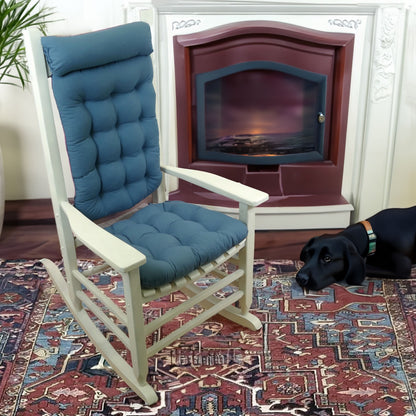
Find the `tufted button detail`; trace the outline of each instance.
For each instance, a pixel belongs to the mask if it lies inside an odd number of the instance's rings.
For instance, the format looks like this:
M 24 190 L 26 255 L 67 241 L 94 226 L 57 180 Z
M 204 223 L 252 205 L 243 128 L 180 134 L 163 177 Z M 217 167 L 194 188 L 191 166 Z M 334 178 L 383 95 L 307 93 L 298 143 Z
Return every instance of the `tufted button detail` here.
M 245 238 L 247 234 L 247 228 L 242 222 L 217 212 L 211 211 L 195 205 L 177 201 L 170 201 L 162 204 L 152 204 L 141 210 L 127 220 L 121 221 L 106 229 L 111 233 L 135 247 L 147 256 L 147 262 L 140 268 L 142 287 L 147 289 L 161 286 L 187 274 L 201 265 L 213 260 Z

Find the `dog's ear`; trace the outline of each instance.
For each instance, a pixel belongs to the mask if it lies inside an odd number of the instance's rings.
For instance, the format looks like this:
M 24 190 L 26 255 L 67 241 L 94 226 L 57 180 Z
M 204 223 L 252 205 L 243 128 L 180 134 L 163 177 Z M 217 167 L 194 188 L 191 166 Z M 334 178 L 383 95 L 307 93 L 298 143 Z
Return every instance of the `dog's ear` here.
M 319 237 L 312 237 L 302 249 L 300 255 L 300 260 L 304 262 L 307 260 L 307 253 L 309 249 L 314 243 L 317 239 Z
M 346 272 L 345 277 L 345 281 L 350 285 L 360 285 L 364 281 L 366 273 L 366 269 L 365 262 L 364 258 L 359 254 L 356 247 L 350 240 L 346 239 L 344 250 L 345 268 Z

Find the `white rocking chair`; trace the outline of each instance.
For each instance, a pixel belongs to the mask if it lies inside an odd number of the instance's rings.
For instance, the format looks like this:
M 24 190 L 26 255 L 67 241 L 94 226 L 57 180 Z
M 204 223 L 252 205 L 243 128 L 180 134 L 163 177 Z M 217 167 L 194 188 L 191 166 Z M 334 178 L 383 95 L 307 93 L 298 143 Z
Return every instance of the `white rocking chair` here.
M 208 173 L 160 165 L 158 131 L 155 113 L 155 95 L 152 83 L 151 39 L 149 26 L 141 21 L 100 31 L 69 37 L 41 36 L 38 31 L 25 31 L 25 43 L 43 144 L 51 195 L 64 264 L 64 275 L 51 260 L 42 260 L 52 279 L 75 318 L 114 371 L 148 404 L 158 402 L 158 396 L 147 380 L 149 358 L 213 315 L 219 314 L 252 330 L 258 330 L 261 326 L 259 319 L 251 314 L 255 207 L 269 199 L 265 193 Z M 166 173 L 239 201 L 239 220 L 192 204 L 166 200 L 165 178 Z M 90 278 L 98 269 L 80 271 L 77 259 L 77 246 L 83 244 L 103 260 L 104 265 L 96 266 L 112 268 L 123 280 L 125 307 L 117 306 Z M 75 204 L 68 202 L 54 121 L 47 74 L 52 73 L 53 91 L 63 126 L 75 189 Z M 189 299 L 158 318 L 146 324 L 143 315 L 143 304 L 175 291 L 182 291 Z M 149 347 L 146 346 L 146 337 L 197 304 L 205 309 L 202 313 Z M 154 202 L 105 228 L 94 221 L 132 208 L 152 194 Z M 114 334 L 129 351 L 130 358 L 116 350 L 107 337 L 108 332 Z M 209 272 L 218 277 L 212 285 L 202 290 L 194 283 Z M 229 274 L 220 273 L 217 268 L 227 261 L 236 263 L 237 270 Z M 236 287 L 232 294 L 221 299 L 214 294 L 230 285 Z

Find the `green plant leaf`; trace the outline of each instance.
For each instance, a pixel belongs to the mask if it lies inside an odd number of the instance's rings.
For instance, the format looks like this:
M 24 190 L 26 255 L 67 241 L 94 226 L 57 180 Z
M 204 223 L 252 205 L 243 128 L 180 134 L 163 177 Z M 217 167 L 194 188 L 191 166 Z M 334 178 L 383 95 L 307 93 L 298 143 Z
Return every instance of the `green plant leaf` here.
M 0 0 L 0 84 L 8 84 L 25 87 L 29 79 L 29 73 L 27 65 L 22 35 L 22 31 L 30 27 L 37 27 L 45 35 L 47 23 L 51 22 L 50 18 L 55 11 L 47 7 L 41 7 L 38 0 Z

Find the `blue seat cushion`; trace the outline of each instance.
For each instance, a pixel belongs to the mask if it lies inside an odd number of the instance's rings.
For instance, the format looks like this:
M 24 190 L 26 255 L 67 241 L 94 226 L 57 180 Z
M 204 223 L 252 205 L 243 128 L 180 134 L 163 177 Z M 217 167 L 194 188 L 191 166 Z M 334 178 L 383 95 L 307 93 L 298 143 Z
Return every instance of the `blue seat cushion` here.
M 224 214 L 206 209 L 195 205 L 178 201 L 170 201 L 160 204 L 152 204 L 137 212 L 130 218 L 119 222 L 107 228 L 109 232 L 138 249 L 147 257 L 147 261 L 140 270 L 142 288 L 151 289 L 171 282 L 186 275 L 196 268 L 213 260 L 229 249 L 243 240 L 247 234 L 247 228 L 245 224 Z

